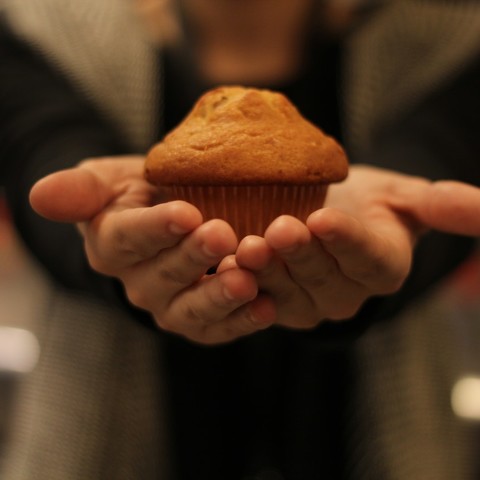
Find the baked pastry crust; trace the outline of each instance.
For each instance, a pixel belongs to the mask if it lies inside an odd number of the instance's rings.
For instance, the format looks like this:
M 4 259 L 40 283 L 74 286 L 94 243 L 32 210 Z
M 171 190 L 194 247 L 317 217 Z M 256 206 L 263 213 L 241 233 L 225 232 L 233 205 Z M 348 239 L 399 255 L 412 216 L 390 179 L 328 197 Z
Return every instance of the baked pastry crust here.
M 336 141 L 304 118 L 284 95 L 268 90 L 261 90 L 236 86 L 218 87 L 206 93 L 200 98 L 186 118 L 149 152 L 145 165 L 145 176 L 149 182 L 159 185 L 296 185 L 326 184 L 343 180 L 347 176 L 348 162 L 344 150 Z

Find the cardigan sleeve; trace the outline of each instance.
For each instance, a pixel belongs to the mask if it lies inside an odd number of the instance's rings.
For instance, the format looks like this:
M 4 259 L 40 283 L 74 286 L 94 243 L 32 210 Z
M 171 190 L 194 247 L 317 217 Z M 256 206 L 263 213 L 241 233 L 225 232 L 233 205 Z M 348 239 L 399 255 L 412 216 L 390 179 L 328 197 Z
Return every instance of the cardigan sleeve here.
M 480 162 L 478 157 L 480 150 L 480 96 L 477 91 L 480 84 L 480 58 L 478 58 L 448 83 L 432 94 L 395 124 L 385 125 L 376 138 L 375 147 L 366 158 L 355 159 L 360 162 L 434 180 L 453 179 L 480 186 Z M 412 270 L 400 291 L 392 295 L 370 299 L 353 319 L 342 322 L 325 323 L 317 329 L 315 337 L 342 346 L 346 341 L 356 338 L 374 323 L 387 321 L 399 313 L 415 299 L 427 293 L 444 279 L 472 253 L 477 244 L 475 239 L 436 232 L 430 232 L 420 239 L 414 251 Z
M 0 182 L 4 187 L 8 205 L 18 231 L 26 246 L 59 284 L 71 289 L 87 292 L 111 302 L 127 305 L 121 286 L 116 280 L 98 274 L 90 268 L 84 252 L 82 239 L 74 226 L 49 221 L 38 216 L 29 206 L 28 197 L 31 186 L 38 179 L 57 170 L 68 168 L 89 157 L 130 153 L 129 150 L 106 120 L 100 116 L 87 99 L 37 52 L 17 39 L 8 29 L 4 23 L 0 24 Z

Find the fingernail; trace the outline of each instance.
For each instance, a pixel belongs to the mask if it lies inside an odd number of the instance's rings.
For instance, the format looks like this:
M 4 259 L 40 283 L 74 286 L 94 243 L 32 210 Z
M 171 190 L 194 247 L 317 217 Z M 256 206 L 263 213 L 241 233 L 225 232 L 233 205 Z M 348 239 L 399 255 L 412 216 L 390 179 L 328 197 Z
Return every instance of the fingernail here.
M 251 323 L 258 328 L 264 328 L 268 327 L 272 325 L 272 321 L 269 319 L 260 317 L 255 315 L 249 310 L 248 311 L 248 318 Z
M 211 250 L 207 245 L 203 244 L 202 243 L 201 248 L 202 250 L 205 255 L 212 258 L 216 258 L 220 255 Z
M 228 289 L 227 287 L 224 287 L 222 292 L 224 296 L 227 300 L 232 300 L 236 299 L 234 297 Z
M 176 235 L 184 235 L 190 232 L 190 230 L 183 227 L 175 223 L 170 223 L 168 226 L 168 230 L 172 233 Z
M 266 328 L 272 325 L 276 322 L 278 313 L 277 308 L 272 298 L 268 295 L 264 293 L 260 293 L 255 300 L 248 309 L 248 313 L 250 317 L 250 321 L 258 328 Z

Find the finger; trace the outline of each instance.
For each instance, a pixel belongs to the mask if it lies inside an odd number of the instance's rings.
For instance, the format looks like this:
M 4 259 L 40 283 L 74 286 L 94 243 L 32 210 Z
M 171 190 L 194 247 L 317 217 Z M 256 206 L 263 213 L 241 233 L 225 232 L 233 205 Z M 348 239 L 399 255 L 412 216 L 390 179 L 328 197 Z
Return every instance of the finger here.
M 472 185 L 454 181 L 439 181 L 431 183 L 423 180 L 416 180 L 399 184 L 392 201 L 392 206 L 403 212 L 412 216 L 426 227 L 455 234 L 474 236 L 480 237 L 480 189 Z
M 267 291 L 277 299 L 288 302 L 292 296 L 292 292 L 298 289 L 288 272 L 282 260 L 276 255 L 274 250 L 270 247 L 264 238 L 252 235 L 243 238 L 238 247 L 235 256 L 236 264 L 241 268 L 247 269 L 253 272 L 257 279 L 259 287 L 262 291 Z
M 75 223 L 89 220 L 98 213 L 122 191 L 132 184 L 132 179 L 142 180 L 143 174 L 143 157 L 137 156 L 127 156 L 124 161 L 117 159 L 113 160 L 105 159 L 88 160 L 81 163 L 78 167 L 53 173 L 41 179 L 35 183 L 30 192 L 30 203 L 36 212 L 50 220 Z
M 176 245 L 186 235 L 202 224 L 202 215 L 194 206 L 182 201 L 175 201 L 144 208 L 131 208 L 119 211 L 108 212 L 99 216 L 88 224 L 84 224 L 83 233 L 85 237 L 87 255 L 93 267 L 103 273 L 111 273 L 112 266 L 114 271 L 118 270 L 155 256 L 163 249 Z
M 240 269 L 229 269 L 222 274 L 207 277 L 186 291 L 178 295 L 172 303 L 167 313 L 161 318 L 156 319 L 161 328 L 186 336 L 190 339 L 205 344 L 223 343 L 267 327 L 273 323 L 274 319 L 268 300 L 259 302 L 251 308 L 240 308 L 256 298 L 257 288 L 255 280 L 252 274 Z
M 306 328 L 314 326 L 324 319 L 343 319 L 352 316 L 363 302 L 366 295 L 365 287 L 344 273 L 336 258 L 324 249 L 320 241 L 312 235 L 307 226 L 295 218 L 286 216 L 276 219 L 268 228 L 264 238 L 282 259 L 294 284 L 300 287 L 295 290 L 291 290 L 289 299 L 288 292 L 281 293 L 281 297 L 287 298 L 293 315 L 300 308 L 303 314 L 297 322 Z
M 271 297 L 259 293 L 256 298 L 247 304 L 235 310 L 227 317 L 215 323 L 207 325 L 203 332 L 203 337 L 199 340 L 205 344 L 217 344 L 229 342 L 250 334 L 266 329 L 276 323 L 277 313 L 277 309 Z
M 268 244 L 262 236 L 250 235 L 243 238 L 240 242 L 235 255 L 235 261 L 238 266 L 246 268 L 253 271 L 260 271 L 267 267 L 275 256 L 275 252 Z
M 311 233 L 307 226 L 294 217 L 284 216 L 276 219 L 267 229 L 265 233 L 265 239 L 268 244 L 282 259 L 285 263 L 291 277 L 298 283 L 311 285 L 314 289 L 322 286 L 327 282 L 332 282 L 339 274 L 336 262 L 333 257 L 325 252 L 320 243 Z
M 295 328 L 313 328 L 325 319 L 344 319 L 353 315 L 364 301 L 367 293 L 363 286 L 343 275 L 334 259 L 322 249 L 320 242 L 310 234 L 306 226 L 293 217 L 281 217 L 272 223 L 267 230 L 265 239 L 257 237 L 248 237 L 241 242 L 236 253 L 237 263 L 242 267 L 251 269 L 255 273 L 260 289 L 271 294 L 277 306 L 278 316 L 276 323 Z M 274 249 L 274 255 L 268 252 Z M 270 244 L 265 245 L 268 240 Z
M 225 222 L 221 220 L 212 220 L 203 224 L 182 240 L 179 244 L 161 251 L 155 258 L 147 260 L 119 273 L 126 287 L 127 294 L 134 305 L 153 311 L 162 311 L 167 310 L 172 299 L 183 290 L 187 289 L 202 278 L 209 268 L 217 265 L 225 256 L 233 253 L 237 246 L 237 240 L 232 228 Z
M 260 291 L 267 292 L 274 302 L 277 310 L 277 318 L 276 322 L 280 325 L 291 326 L 298 328 L 309 328 L 316 325 L 321 318 L 313 307 L 313 303 L 307 291 L 293 279 L 286 265 L 268 244 L 264 238 L 255 236 L 248 236 L 241 240 L 235 256 L 237 264 L 242 268 L 248 269 L 254 273 L 257 280 Z
M 397 220 L 384 217 L 378 220 L 378 225 L 376 229 L 366 227 L 356 219 L 335 209 L 325 208 L 312 213 L 307 220 L 307 225 L 315 236 L 320 239 L 322 248 L 336 263 L 340 272 L 346 277 L 376 293 L 389 293 L 397 290 L 406 278 L 411 264 L 411 240 L 408 230 Z
M 53 221 L 74 222 L 86 221 L 99 212 L 109 201 L 112 197 L 113 193 L 110 188 L 105 189 L 96 176 L 88 170 L 72 169 L 57 172 L 47 176 L 35 183 L 31 190 L 29 199 L 32 207 L 37 213 Z
M 218 266 L 216 270 L 217 273 L 221 273 L 226 270 L 234 268 L 238 268 L 238 264 L 237 264 L 235 255 L 232 254 L 227 256 L 222 259 Z

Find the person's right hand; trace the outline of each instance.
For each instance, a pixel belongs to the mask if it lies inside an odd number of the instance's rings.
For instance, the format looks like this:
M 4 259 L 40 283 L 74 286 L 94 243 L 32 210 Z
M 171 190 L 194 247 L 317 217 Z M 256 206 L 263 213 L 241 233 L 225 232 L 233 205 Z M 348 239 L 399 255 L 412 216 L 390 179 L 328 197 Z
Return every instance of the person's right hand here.
M 160 327 L 203 344 L 214 344 L 227 342 L 269 326 L 275 321 L 275 310 L 270 299 L 257 294 L 257 284 L 253 273 L 243 269 L 232 269 L 219 274 L 205 275 L 208 269 L 216 265 L 226 256 L 235 253 L 238 242 L 234 232 L 228 224 L 218 219 L 203 223 L 201 214 L 195 207 L 185 202 L 178 201 L 159 203 L 158 190 L 143 179 L 143 156 L 129 156 L 112 158 L 86 160 L 73 169 L 58 172 L 42 179 L 33 186 L 30 196 L 31 205 L 41 215 L 55 221 L 76 223 L 85 240 L 85 249 L 91 267 L 100 273 L 120 279 L 131 303 L 150 312 Z

